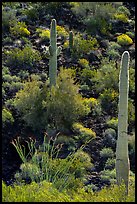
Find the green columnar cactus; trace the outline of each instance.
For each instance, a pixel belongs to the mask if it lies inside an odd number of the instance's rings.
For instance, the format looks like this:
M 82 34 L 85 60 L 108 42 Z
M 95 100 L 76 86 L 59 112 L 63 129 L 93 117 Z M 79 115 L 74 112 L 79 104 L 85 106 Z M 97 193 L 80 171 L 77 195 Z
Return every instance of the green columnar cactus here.
M 128 191 L 129 171 L 129 166 L 128 147 L 128 138 L 127 134 L 128 118 L 128 101 L 129 81 L 129 57 L 130 59 L 129 53 L 130 52 L 126 51 L 122 54 L 121 64 L 121 68 L 119 78 L 119 104 L 118 123 L 118 135 L 116 151 L 116 176 L 118 185 L 121 184 L 121 183 L 123 179 L 126 186 L 126 192 L 128 195 Z
M 73 32 L 71 30 L 69 33 L 69 46 L 70 50 L 72 50 L 74 42 L 73 36 Z
M 48 52 L 46 53 L 46 57 L 49 58 L 49 74 L 50 84 L 50 88 L 53 84 L 54 87 L 56 85 L 57 69 L 57 57 L 60 53 L 61 49 L 61 47 L 58 47 L 57 49 L 57 40 L 56 25 L 56 21 L 54 18 L 51 23 L 50 32 L 50 45 L 48 49 Z

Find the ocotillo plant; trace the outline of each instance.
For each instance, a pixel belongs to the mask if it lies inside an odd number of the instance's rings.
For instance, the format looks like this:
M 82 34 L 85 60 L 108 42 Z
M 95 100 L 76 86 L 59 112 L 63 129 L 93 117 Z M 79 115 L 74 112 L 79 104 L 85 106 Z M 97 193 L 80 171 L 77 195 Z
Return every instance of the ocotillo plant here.
M 57 38 L 56 25 L 56 21 L 54 18 L 51 22 L 50 33 L 50 45 L 48 49 L 48 53 L 47 51 L 46 56 L 49 60 L 49 74 L 50 84 L 50 88 L 53 84 L 54 86 L 56 85 L 57 69 L 57 57 L 60 53 L 61 49 L 61 47 L 58 47 L 57 49 Z
M 129 82 L 129 57 L 130 59 L 129 53 L 130 52 L 126 51 L 122 54 L 121 64 L 121 68 L 119 78 L 119 104 L 118 123 L 118 135 L 116 151 L 116 177 L 118 185 L 120 185 L 122 181 L 123 180 L 126 186 L 126 192 L 128 195 L 128 191 L 129 173 L 129 166 L 128 147 L 128 137 L 127 133 L 128 121 L 128 102 Z

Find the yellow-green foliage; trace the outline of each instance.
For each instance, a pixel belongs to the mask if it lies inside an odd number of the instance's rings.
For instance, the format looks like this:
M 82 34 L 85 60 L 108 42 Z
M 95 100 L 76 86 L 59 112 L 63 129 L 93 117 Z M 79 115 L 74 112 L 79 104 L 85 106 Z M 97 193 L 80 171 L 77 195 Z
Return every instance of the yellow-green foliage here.
M 50 39 L 50 30 L 46 29 L 37 28 L 36 31 L 38 34 L 39 32 L 39 37 L 41 37 L 43 39 Z
M 64 50 L 65 49 L 69 47 L 69 42 L 70 41 L 66 40 L 63 45 Z
M 133 40 L 127 35 L 125 34 L 123 34 L 117 37 L 117 42 L 121 45 L 129 45 L 133 44 Z
M 27 69 L 31 69 L 35 64 L 41 60 L 41 56 L 39 52 L 39 51 L 34 49 L 29 46 L 25 46 L 22 50 L 18 48 L 15 48 L 7 53 L 7 63 L 8 65 L 14 67 L 12 68 Z
M 77 133 L 81 135 L 83 135 L 89 139 L 89 140 L 96 137 L 96 134 L 92 129 L 84 127 L 82 124 L 78 123 L 74 123 L 73 126 L 73 130 Z
M 30 35 L 30 31 L 28 30 L 26 25 L 25 22 L 17 22 L 17 24 L 16 24 L 12 27 L 11 25 L 10 30 L 10 31 L 13 36 L 26 36 Z
M 126 23 L 128 22 L 128 17 L 123 13 L 119 14 L 115 14 L 114 17 L 116 20 Z
M 96 98 L 90 97 L 92 98 L 84 98 L 84 104 L 86 104 L 91 108 L 93 108 L 99 104 L 99 103 Z
M 2 111 L 2 120 L 3 124 L 6 122 L 12 122 L 10 123 L 14 122 L 14 119 L 11 112 L 5 108 L 3 108 Z
M 88 40 L 81 38 L 83 37 L 79 34 L 75 35 L 74 36 L 74 47 L 73 49 L 75 53 L 76 51 L 76 54 L 80 57 L 82 57 L 84 53 L 86 54 L 90 52 L 92 50 L 93 50 L 97 49 L 98 45 L 97 39 L 96 38 L 90 39 L 86 39 Z
M 111 118 L 111 119 L 107 121 L 107 124 L 109 128 L 112 128 L 117 130 L 118 122 L 118 118 Z
M 69 35 L 66 29 L 62 26 L 57 25 L 56 27 L 57 31 L 57 35 L 60 36 L 64 37 L 65 38 Z
M 84 188 L 79 188 L 77 191 L 73 190 L 59 192 L 56 188 L 53 187 L 52 183 L 49 183 L 45 181 L 38 183 L 32 182 L 31 184 L 27 185 L 23 185 L 23 184 L 19 186 L 18 185 L 14 185 L 14 187 L 10 186 L 6 186 L 4 182 L 2 182 L 2 202 L 135 202 L 135 186 L 134 181 L 130 184 L 129 189 L 129 194 L 127 197 L 125 194 L 125 188 L 123 184 L 120 186 L 115 185 L 111 185 L 111 187 L 106 187 L 101 190 L 102 191 L 96 192 L 92 192 L 92 190 L 88 192 L 85 192 Z
M 37 125 L 42 128 L 45 128 L 48 124 L 57 128 L 61 128 L 71 126 L 73 122 L 77 121 L 79 117 L 81 117 L 89 113 L 90 112 L 90 108 L 86 105 L 83 103 L 83 99 L 81 95 L 77 92 L 79 92 L 79 86 L 73 82 L 75 82 L 73 75 L 74 71 L 70 69 L 64 69 L 62 68 L 57 78 L 57 84 L 54 88 L 54 86 L 50 89 L 47 83 L 41 90 L 39 82 L 34 81 L 25 83 L 24 89 L 23 89 L 18 92 L 15 99 L 15 103 L 14 103 L 17 109 L 23 113 L 23 117 L 24 119 L 27 123 L 35 128 L 37 127 Z
M 78 63 L 84 68 L 89 68 L 89 61 L 86 59 L 82 58 L 78 60 Z

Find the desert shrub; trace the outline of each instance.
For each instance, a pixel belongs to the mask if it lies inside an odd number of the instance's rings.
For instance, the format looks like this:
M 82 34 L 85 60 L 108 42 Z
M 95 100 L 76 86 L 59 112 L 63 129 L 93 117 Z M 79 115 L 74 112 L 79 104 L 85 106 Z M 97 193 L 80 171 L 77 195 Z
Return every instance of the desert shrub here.
M 57 35 L 63 37 L 64 37 L 65 40 L 69 35 L 68 31 L 65 29 L 65 27 L 57 25 L 56 30 L 57 28 Z
M 101 105 L 103 111 L 104 111 L 110 115 L 116 116 L 118 110 L 117 105 L 118 107 L 118 92 L 117 92 L 113 89 L 106 89 L 103 91 L 104 92 L 100 94 L 99 98 Z
M 116 12 L 119 14 L 125 14 L 127 16 L 131 15 L 130 14 L 130 12 L 128 8 L 122 5 L 123 6 L 119 6 Z
M 36 29 L 36 33 L 38 33 L 39 37 L 43 40 L 49 40 L 50 38 L 50 30 L 46 29 L 38 28 Z
M 14 184 L 14 187 L 10 186 L 6 186 L 6 185 L 2 180 L 2 202 L 135 202 L 135 186 L 134 182 L 131 183 L 129 187 L 129 194 L 127 197 L 125 194 L 125 187 L 123 183 L 119 186 L 115 184 L 108 187 L 103 188 L 101 191 L 97 192 L 90 191 L 89 193 L 84 190 L 84 188 L 77 189 L 79 190 L 77 191 L 71 190 L 67 192 L 65 191 L 59 192 L 52 184 L 52 183 L 44 181 L 39 184 L 34 182 L 28 185 L 18 185 Z
M 116 10 L 115 7 L 112 6 L 111 3 L 97 2 L 98 3 L 92 2 L 79 2 L 75 4 L 72 4 L 72 8 L 71 8 L 74 13 L 78 16 L 79 16 L 80 20 L 86 25 L 88 33 L 90 33 L 95 34 L 99 32 L 103 34 L 107 34 L 107 33 L 111 28 L 110 20 L 113 16 Z
M 58 155 L 62 147 L 62 145 L 57 145 L 57 147 L 55 143 L 53 143 L 52 147 L 50 143 L 51 139 L 48 141 L 46 137 L 44 137 L 44 141 L 42 145 L 40 145 L 37 150 L 35 146 L 35 141 L 31 140 L 28 144 L 29 150 L 32 157 L 30 158 L 28 162 L 28 156 L 25 155 L 25 151 L 21 145 L 19 140 L 13 140 L 12 143 L 15 147 L 19 154 L 23 162 L 20 167 L 20 172 L 15 173 L 16 182 L 22 183 L 23 180 L 28 183 L 33 181 L 40 182 L 44 180 L 51 182 L 58 190 L 62 190 L 66 188 L 68 189 L 71 188 L 75 189 L 81 186 L 82 184 L 82 180 L 87 173 L 87 170 L 92 167 L 90 156 L 81 149 L 84 147 L 80 147 L 77 151 L 70 154 L 64 159 L 58 158 Z M 56 137 L 55 140 L 53 141 L 56 141 Z M 40 151 L 43 150 L 42 152 Z M 34 154 L 32 153 L 35 152 Z
M 9 32 L 10 26 L 11 25 L 16 24 L 17 21 L 16 16 L 16 10 L 12 9 L 10 9 L 7 11 L 3 6 L 2 11 L 2 32 L 4 33 Z
M 74 123 L 72 127 L 73 127 L 73 131 L 77 134 L 79 135 L 78 138 L 82 143 L 85 143 L 90 140 L 96 137 L 96 134 L 92 129 L 84 127 L 82 124 L 78 123 Z
M 121 34 L 123 35 L 119 35 L 117 38 L 117 42 L 121 45 L 129 45 L 133 44 L 133 40 L 127 35 L 125 34 Z
M 45 129 L 48 124 L 52 127 L 57 129 L 61 129 L 71 127 L 71 125 L 81 117 L 89 113 L 90 110 L 89 107 L 84 105 L 82 97 L 78 92 L 79 86 L 73 83 L 75 82 L 73 76 L 71 69 L 61 69 L 59 74 L 57 78 L 57 85 L 51 88 L 51 90 L 48 86 L 48 82 L 43 88 L 40 88 L 40 81 L 25 82 L 24 89 L 20 90 L 16 95 L 15 102 L 15 107 L 23 114 L 23 118 L 28 124 L 34 128 L 40 128 Z
M 105 164 L 105 170 L 108 170 L 106 169 L 111 170 L 115 168 L 115 159 L 113 158 L 108 158 Z
M 27 21 L 31 21 L 38 20 L 39 16 L 38 4 L 37 6 L 37 4 L 33 3 L 33 7 L 32 5 L 27 6 L 27 9 L 25 9 L 22 11 L 22 15 L 27 16 Z
M 72 52 L 72 56 L 75 57 L 79 58 L 82 57 L 80 58 L 84 57 L 84 54 L 88 54 L 91 50 L 93 50 L 97 49 L 98 45 L 97 39 L 96 38 L 86 39 L 88 40 L 84 39 L 79 33 L 75 35 L 74 36 L 74 44 Z
M 97 98 L 90 97 L 92 98 L 84 98 L 84 104 L 87 104 L 90 108 L 91 111 L 89 112 L 93 115 L 91 116 L 100 116 L 102 111 L 101 109 L 101 105 L 99 101 L 100 100 L 95 99 Z
M 109 92 L 109 91 L 110 89 L 114 90 L 115 93 L 116 92 L 118 91 L 119 70 L 119 66 L 117 70 L 116 65 L 114 60 L 113 60 L 109 62 L 108 58 L 104 58 L 106 59 L 102 60 L 101 64 L 97 70 L 95 69 L 88 71 L 86 71 L 87 73 L 88 74 L 84 73 L 84 74 L 82 73 L 82 77 L 84 77 L 83 74 L 88 75 L 84 78 L 91 77 L 88 79 L 92 81 L 91 87 L 96 93 L 100 95 L 101 94 Z M 110 92 L 114 92 L 113 91 L 110 91 Z
M 15 24 L 17 25 L 10 26 L 10 32 L 12 35 L 13 36 L 19 37 L 22 36 L 26 36 L 30 35 L 30 31 L 28 30 L 26 25 L 25 22 L 19 22 L 19 21 Z
M 135 33 L 130 31 L 127 31 L 125 34 L 129 36 L 130 38 L 134 39 L 135 37 Z
M 70 151 L 74 151 L 75 150 L 77 145 L 76 146 L 76 142 L 74 138 L 67 136 L 63 135 L 59 135 L 57 139 L 56 140 L 55 144 L 57 145 L 58 144 L 63 144 L 63 148 L 65 145 L 65 152 L 66 150 Z
M 29 70 L 33 68 L 41 59 L 41 55 L 40 54 L 37 50 L 33 49 L 29 46 L 25 46 L 22 50 L 18 48 L 16 48 L 12 50 L 7 53 L 7 65 L 15 69 L 29 69 Z
M 106 169 L 102 171 L 101 172 L 101 179 L 104 181 L 106 181 L 112 184 L 116 184 L 116 170 L 115 169 L 109 170 L 111 169 Z
M 116 60 L 120 58 L 120 56 L 119 52 L 113 49 L 107 51 L 108 55 L 111 60 Z
M 115 19 L 124 23 L 127 23 L 129 19 L 128 19 L 127 15 L 123 14 L 125 13 L 121 13 L 119 14 L 115 14 L 114 17 Z
M 103 134 L 103 142 L 104 146 L 108 148 L 112 148 L 114 151 L 116 147 L 116 143 L 117 135 L 115 130 L 111 128 L 109 128 L 105 130 Z
M 89 61 L 86 59 L 82 58 L 78 60 L 78 63 L 84 68 L 89 68 Z
M 111 128 L 117 131 L 118 125 L 118 118 L 112 118 L 108 120 L 107 119 L 106 125 L 107 123 L 108 128 Z
M 108 159 L 109 158 L 113 158 L 114 157 L 114 153 L 112 149 L 110 148 L 108 148 L 104 147 L 100 152 L 100 156 L 105 159 L 107 158 Z
M 5 108 L 3 108 L 2 111 L 2 120 L 3 126 L 7 123 L 13 123 L 14 121 L 14 119 L 11 112 L 9 112 L 11 111 Z

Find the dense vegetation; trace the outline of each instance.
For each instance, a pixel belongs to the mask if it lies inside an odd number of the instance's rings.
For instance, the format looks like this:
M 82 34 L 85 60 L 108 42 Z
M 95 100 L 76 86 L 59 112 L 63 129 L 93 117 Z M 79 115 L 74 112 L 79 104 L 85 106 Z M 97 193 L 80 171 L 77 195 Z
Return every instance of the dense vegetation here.
M 134 176 L 135 170 L 135 7 L 134 2 L 40 2 L 34 3 L 30 2 L 2 2 L 2 124 L 2 180 L 3 202 L 60 202 L 85 201 L 96 202 L 135 202 L 135 180 Z M 121 55 L 126 49 L 130 53 L 129 76 L 128 126 L 128 148 L 130 163 L 129 195 L 125 197 L 125 185 L 117 186 L 115 166 L 118 119 L 119 78 Z M 57 74 L 56 85 L 51 87 L 49 77 L 49 64 L 48 48 L 50 44 L 50 25 L 52 19 L 56 19 L 57 25 L 57 46 L 62 48 L 60 53 L 57 57 Z

